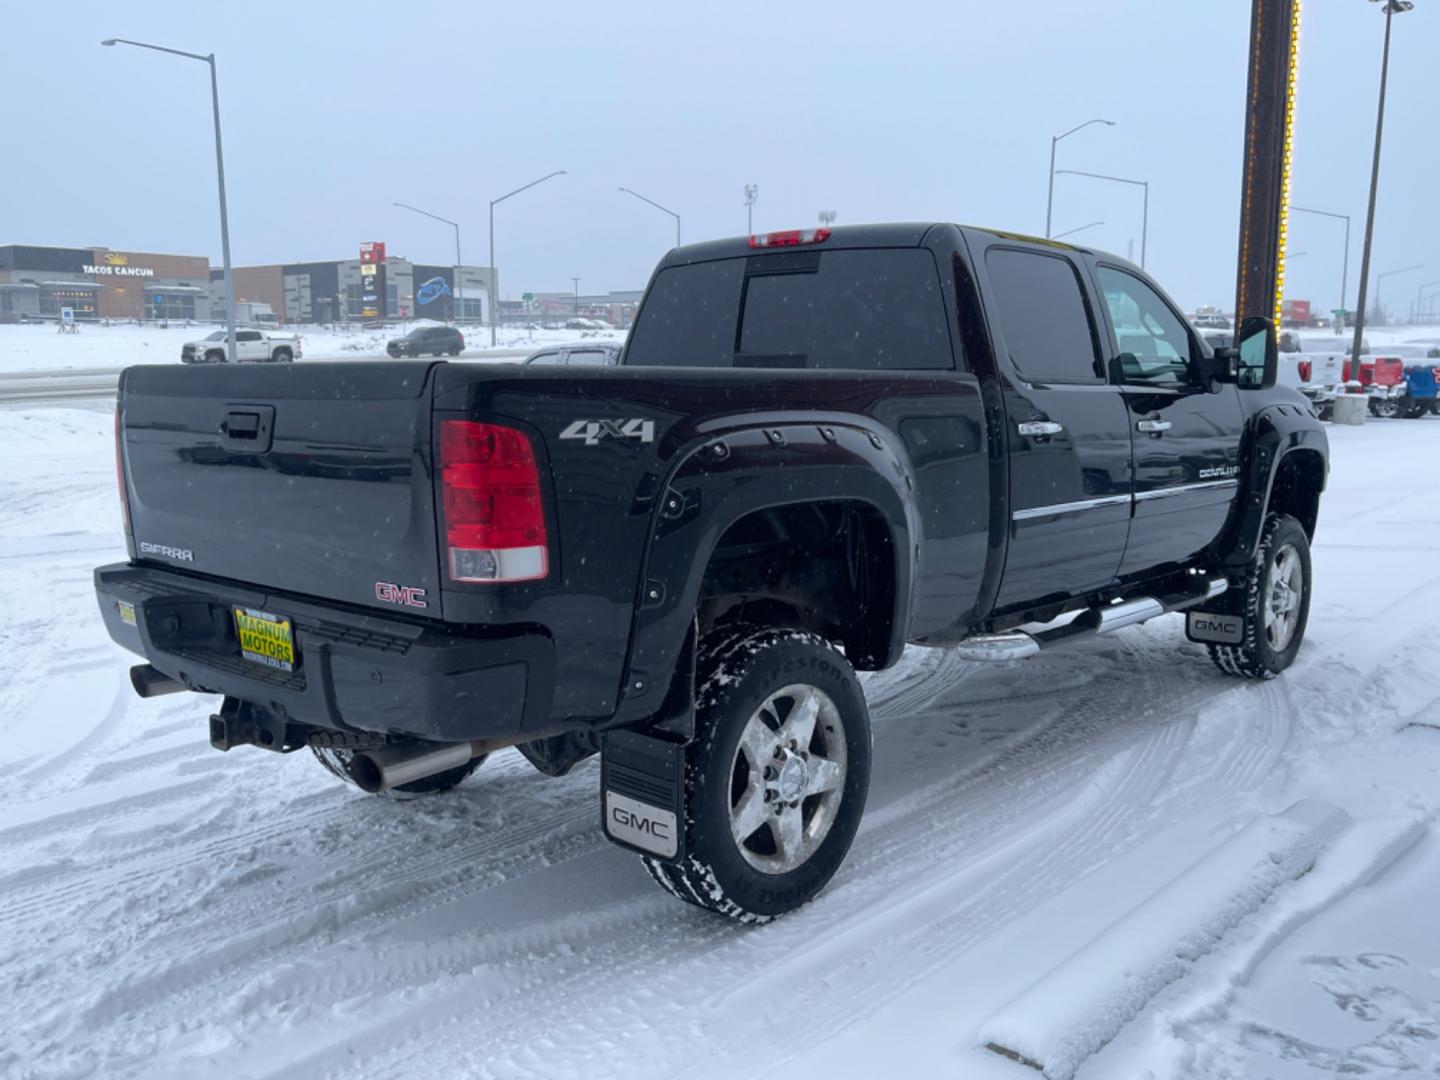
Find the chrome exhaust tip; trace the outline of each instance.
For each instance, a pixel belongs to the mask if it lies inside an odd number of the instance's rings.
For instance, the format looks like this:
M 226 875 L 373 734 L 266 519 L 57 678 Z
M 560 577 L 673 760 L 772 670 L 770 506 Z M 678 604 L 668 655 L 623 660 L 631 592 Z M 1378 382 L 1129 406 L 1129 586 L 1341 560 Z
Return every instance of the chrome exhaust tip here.
M 479 752 L 471 742 L 417 748 L 412 746 L 392 745 L 356 753 L 351 759 L 349 769 L 350 777 L 361 790 L 374 794 L 417 781 L 444 771 L 464 766 Z
M 185 684 L 165 674 L 149 664 L 131 666 L 129 673 L 131 682 L 136 694 L 142 698 L 149 698 L 183 691 L 189 689 Z

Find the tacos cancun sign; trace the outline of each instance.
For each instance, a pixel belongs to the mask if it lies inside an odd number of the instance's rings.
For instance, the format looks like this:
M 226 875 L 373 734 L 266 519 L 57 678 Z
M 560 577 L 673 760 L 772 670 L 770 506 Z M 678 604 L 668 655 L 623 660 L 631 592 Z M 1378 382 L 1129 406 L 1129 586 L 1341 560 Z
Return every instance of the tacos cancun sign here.
M 137 266 L 104 264 L 100 265 L 91 265 L 87 264 L 82 267 L 82 273 L 92 275 L 141 277 L 150 278 L 155 276 L 154 268 Z

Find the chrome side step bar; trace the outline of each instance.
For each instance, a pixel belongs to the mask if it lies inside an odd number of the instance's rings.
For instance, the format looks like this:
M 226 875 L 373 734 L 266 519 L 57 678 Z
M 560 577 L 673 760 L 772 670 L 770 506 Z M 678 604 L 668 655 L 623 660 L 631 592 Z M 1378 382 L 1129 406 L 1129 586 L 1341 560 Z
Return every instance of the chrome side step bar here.
M 1106 607 L 1086 609 L 1070 622 L 1055 628 L 1033 632 L 1021 630 L 969 635 L 953 647 L 962 659 L 979 662 L 1003 662 L 1027 658 L 1040 652 L 1085 638 L 1109 633 L 1159 616 L 1193 607 L 1219 596 L 1228 590 L 1228 580 L 1221 577 L 1209 579 L 1203 592 L 1178 594 L 1161 598 L 1141 597 Z

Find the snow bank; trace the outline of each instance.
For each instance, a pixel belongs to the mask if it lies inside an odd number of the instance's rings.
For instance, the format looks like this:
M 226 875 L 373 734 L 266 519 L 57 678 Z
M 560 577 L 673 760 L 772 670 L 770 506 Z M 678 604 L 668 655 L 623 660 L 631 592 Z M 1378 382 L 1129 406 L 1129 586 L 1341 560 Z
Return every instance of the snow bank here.
M 1198 959 L 1213 950 L 1229 930 L 1262 905 L 1280 886 L 1311 869 L 1323 848 L 1351 821 L 1337 806 L 1305 799 L 1278 815 L 1257 819 L 1132 910 L 990 1018 L 978 1032 L 985 1047 L 1037 1067 L 1051 1080 L 1069 1080 L 1083 1061 L 1113 1038 L 1162 988 L 1185 976 Z
M 76 335 L 59 334 L 53 325 L 0 325 L 0 374 L 50 370 L 115 370 L 135 364 L 178 363 L 183 343 L 202 339 L 219 328 L 214 325 L 198 323 L 190 326 L 174 324 L 166 328 L 128 324 L 82 325 Z M 278 328 L 277 333 L 299 332 L 304 360 L 384 358 L 386 342 L 424 322 L 399 322 L 379 330 L 307 328 Z M 497 331 L 497 350 L 533 349 L 548 345 L 585 341 L 623 341 L 625 332 L 505 327 Z M 489 349 L 489 329 L 484 327 L 466 327 L 467 354 L 480 354 Z

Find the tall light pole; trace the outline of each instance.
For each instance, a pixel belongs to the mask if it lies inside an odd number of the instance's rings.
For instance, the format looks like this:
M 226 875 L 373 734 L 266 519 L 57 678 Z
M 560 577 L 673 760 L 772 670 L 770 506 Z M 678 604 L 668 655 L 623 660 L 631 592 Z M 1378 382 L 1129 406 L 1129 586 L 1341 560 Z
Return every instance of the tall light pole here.
M 1423 299 L 1426 290 L 1431 289 L 1440 285 L 1440 279 L 1422 284 L 1417 291 L 1416 310 L 1416 316 L 1419 317 L 1422 311 Z
M 1413 6 L 1412 0 L 1384 0 L 1385 27 L 1371 175 L 1355 323 L 1351 354 L 1351 372 L 1358 377 L 1365 319 L 1365 309 L 1370 263 L 1382 141 L 1384 113 L 1388 73 L 1388 61 L 1393 15 L 1411 10 Z
M 1095 227 L 1104 225 L 1105 221 L 1096 221 L 1064 231 L 1049 238 L 1052 239 L 1058 239 Z
M 1375 305 L 1377 313 L 1383 318 L 1384 312 L 1381 306 L 1381 282 L 1388 277 L 1423 269 L 1425 264 L 1417 264 L 1396 269 L 1376 275 L 1376 296 Z
M 744 203 L 747 209 L 747 235 L 753 235 L 753 207 L 758 198 L 758 185 L 752 184 L 746 184 L 744 190 L 745 198 Z
M 461 301 L 462 292 L 461 277 L 461 269 L 462 263 L 460 229 L 458 223 L 432 213 L 402 202 L 394 202 L 394 206 L 411 210 L 416 213 L 450 225 L 455 229 L 456 254 L 455 275 L 455 294 L 454 305 L 457 310 L 452 313 L 455 317 L 453 321 L 458 322 L 460 314 L 464 310 Z
M 1142 247 L 1140 265 L 1142 269 L 1145 268 L 1148 231 L 1148 181 L 1144 181 L 1074 170 L 1057 170 L 1056 174 L 1076 175 L 1118 183 L 1141 187 L 1143 191 L 1142 218 Z
M 1351 219 L 1350 215 L 1342 214 L 1292 205 L 1289 210 L 1344 220 L 1345 224 L 1345 230 L 1344 251 L 1342 261 L 1342 281 L 1339 308 L 1345 311 L 1345 301 L 1347 292 L 1348 272 L 1348 255 L 1350 243 L 1350 231 Z
M 228 232 L 228 216 L 225 186 L 216 64 L 214 53 L 203 55 L 127 39 L 112 38 L 103 40 L 101 44 L 108 47 L 122 44 L 171 54 L 204 62 L 209 65 L 211 83 L 220 213 L 223 268 L 223 277 L 226 293 L 227 360 L 232 364 L 237 362 L 234 291 Z
M 681 246 L 681 220 L 680 215 L 656 202 L 624 186 L 618 188 L 622 192 L 630 194 L 640 200 L 671 216 L 675 219 L 676 237 L 676 246 Z
M 1107 119 L 1096 118 L 1087 121 L 1057 136 L 1052 136 L 1047 204 L 1045 238 L 1052 238 L 1051 233 L 1055 168 L 1056 149 L 1058 142 L 1088 126 L 1099 123 L 1108 126 L 1115 126 L 1115 122 Z
M 557 176 L 566 174 L 566 170 L 558 170 L 522 186 L 489 202 L 489 263 L 490 299 L 491 347 L 495 348 L 497 340 L 496 329 L 500 309 L 498 291 L 495 287 L 495 258 L 494 211 L 496 205 L 528 189 Z

